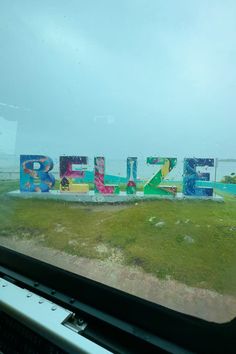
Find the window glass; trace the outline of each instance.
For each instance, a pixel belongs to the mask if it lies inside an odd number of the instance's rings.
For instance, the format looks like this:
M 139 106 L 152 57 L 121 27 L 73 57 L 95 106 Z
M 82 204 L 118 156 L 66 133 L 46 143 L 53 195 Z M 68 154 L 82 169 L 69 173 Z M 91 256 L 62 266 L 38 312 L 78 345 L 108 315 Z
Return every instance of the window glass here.
M 0 9 L 0 244 L 164 306 L 214 322 L 224 322 L 236 317 L 236 194 L 235 92 L 236 3 L 232 1 L 184 1 L 135 0 L 41 1 L 1 1 Z

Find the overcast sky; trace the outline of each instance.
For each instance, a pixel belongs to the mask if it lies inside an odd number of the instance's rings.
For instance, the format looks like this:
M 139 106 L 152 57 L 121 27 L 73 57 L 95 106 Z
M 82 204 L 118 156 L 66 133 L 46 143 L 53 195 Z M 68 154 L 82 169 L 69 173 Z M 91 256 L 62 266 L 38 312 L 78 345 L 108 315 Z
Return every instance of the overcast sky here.
M 161 0 L 112 0 L 54 0 L 0 0 L 0 151 L 8 153 L 36 153 L 54 156 L 62 154 L 99 155 L 121 158 L 129 156 L 158 156 L 236 157 L 236 0 L 223 0 Z

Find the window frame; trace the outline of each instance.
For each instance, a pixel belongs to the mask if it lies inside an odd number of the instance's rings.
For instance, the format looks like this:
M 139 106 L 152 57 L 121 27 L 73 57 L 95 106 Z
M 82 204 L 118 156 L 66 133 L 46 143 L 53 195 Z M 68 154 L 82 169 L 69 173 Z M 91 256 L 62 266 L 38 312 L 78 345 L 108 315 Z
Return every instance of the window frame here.
M 226 323 L 220 324 L 210 322 L 185 314 L 170 309 L 116 289 L 33 258 L 7 248 L 0 246 L 0 274 L 28 289 L 59 303 L 73 311 L 82 314 L 94 328 L 100 328 L 100 336 L 94 339 L 113 351 L 122 341 L 122 337 L 132 345 L 143 345 L 149 347 L 150 351 L 155 348 L 166 352 L 182 352 L 188 350 L 196 352 L 212 352 L 216 353 L 225 352 L 235 352 L 236 346 L 236 319 Z M 93 338 L 93 333 L 88 335 Z

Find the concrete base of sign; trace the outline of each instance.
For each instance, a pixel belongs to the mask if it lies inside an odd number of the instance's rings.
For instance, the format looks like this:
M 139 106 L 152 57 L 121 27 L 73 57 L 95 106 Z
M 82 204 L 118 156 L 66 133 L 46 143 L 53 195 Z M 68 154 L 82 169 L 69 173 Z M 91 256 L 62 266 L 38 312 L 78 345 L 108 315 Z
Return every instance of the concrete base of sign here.
M 177 193 L 176 196 L 146 195 L 142 192 L 138 192 L 135 194 L 127 194 L 124 192 L 120 192 L 120 194 L 107 195 L 97 194 L 92 191 L 83 194 L 81 193 L 62 193 L 58 190 L 53 190 L 49 192 L 45 193 L 39 192 L 40 193 L 32 192 L 21 192 L 18 190 L 7 193 L 9 196 L 21 198 L 50 199 L 59 200 L 71 202 L 92 203 L 117 203 L 133 201 L 148 200 L 158 200 L 162 199 L 175 200 L 183 200 L 187 199 L 196 200 L 211 200 L 219 202 L 223 201 L 223 197 L 215 194 L 211 197 L 191 196 L 185 196 L 181 193 Z

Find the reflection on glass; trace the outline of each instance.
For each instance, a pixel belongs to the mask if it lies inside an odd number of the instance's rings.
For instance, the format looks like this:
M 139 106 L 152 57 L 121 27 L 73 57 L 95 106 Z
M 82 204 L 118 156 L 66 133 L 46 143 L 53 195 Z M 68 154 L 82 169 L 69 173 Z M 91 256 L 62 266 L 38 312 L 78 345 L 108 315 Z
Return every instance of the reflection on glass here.
M 49 2 L 6 2 L 1 6 L 0 19 L 1 26 L 0 85 L 0 244 L 136 295 L 153 302 L 212 321 L 223 322 L 232 319 L 236 313 L 236 221 L 236 208 L 235 103 L 234 84 L 236 72 L 234 51 L 236 38 L 235 16 L 236 4 L 219 1 L 165 2 L 154 1 L 145 2 L 133 0 L 114 2 L 105 1 L 67 2 L 62 0 Z

